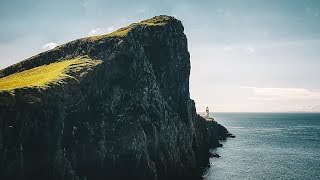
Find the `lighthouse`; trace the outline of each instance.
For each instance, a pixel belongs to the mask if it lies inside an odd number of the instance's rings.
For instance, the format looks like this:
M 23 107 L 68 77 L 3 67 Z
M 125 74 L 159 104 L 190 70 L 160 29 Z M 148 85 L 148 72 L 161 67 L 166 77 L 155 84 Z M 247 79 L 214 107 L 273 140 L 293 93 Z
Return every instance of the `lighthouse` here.
M 209 107 L 206 107 L 206 117 L 209 118 Z

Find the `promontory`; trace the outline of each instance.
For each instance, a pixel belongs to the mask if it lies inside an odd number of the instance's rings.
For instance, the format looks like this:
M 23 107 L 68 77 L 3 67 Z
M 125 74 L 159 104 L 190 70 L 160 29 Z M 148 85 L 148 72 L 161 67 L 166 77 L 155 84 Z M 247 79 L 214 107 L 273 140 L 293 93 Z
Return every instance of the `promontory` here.
M 190 98 L 189 88 L 190 60 L 184 28 L 179 20 L 169 16 L 157 16 L 147 20 L 127 26 L 109 34 L 84 38 L 72 41 L 24 60 L 0 71 L 0 179 L 14 179 L 91 180 L 114 179 L 160 180 L 195 179 L 201 177 L 201 168 L 207 167 L 209 148 L 219 146 L 218 139 L 227 137 L 227 130 L 215 122 L 208 122 L 196 113 L 195 104 Z

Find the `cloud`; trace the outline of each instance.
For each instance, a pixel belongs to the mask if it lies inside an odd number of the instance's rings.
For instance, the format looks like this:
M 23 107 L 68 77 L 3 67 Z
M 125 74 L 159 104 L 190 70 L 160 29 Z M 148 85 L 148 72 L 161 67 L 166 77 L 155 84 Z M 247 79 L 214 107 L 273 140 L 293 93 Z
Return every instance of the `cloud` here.
M 53 42 L 49 42 L 51 43 L 48 43 L 42 46 L 42 49 L 45 50 L 50 50 L 56 47 L 57 45 L 58 47 L 58 44 Z
M 316 105 L 306 105 L 301 107 L 300 110 L 302 111 L 306 111 L 319 112 L 320 110 L 320 104 Z
M 111 26 L 106 29 L 108 30 L 103 29 L 98 27 L 99 28 L 93 28 L 88 34 L 89 36 L 93 36 L 100 35 L 112 32 L 112 30 L 113 32 L 115 28 L 112 26 Z
M 227 53 L 239 53 L 243 54 L 244 53 L 248 55 L 252 55 L 256 53 L 256 49 L 255 48 L 251 46 L 247 46 L 239 44 L 228 44 L 230 43 L 223 45 L 223 51 Z
M 252 100 L 258 102 L 263 102 L 267 103 L 267 102 L 276 104 L 280 107 L 294 111 L 320 111 L 320 90 L 312 90 L 304 88 L 269 88 L 249 87 L 240 87 L 242 88 L 249 89 L 252 93 L 250 97 L 249 95 L 249 100 Z
M 320 101 L 320 91 L 313 91 L 303 88 L 268 88 L 248 87 L 241 87 L 243 88 L 247 88 L 251 89 L 256 97 L 268 98 L 275 99 L 319 99 Z
M 254 48 L 250 46 L 249 46 L 244 49 L 247 54 L 251 54 L 250 55 L 255 53 L 256 52 Z
M 94 36 L 102 33 L 104 31 L 100 28 L 95 28 L 91 30 L 88 34 L 90 36 Z

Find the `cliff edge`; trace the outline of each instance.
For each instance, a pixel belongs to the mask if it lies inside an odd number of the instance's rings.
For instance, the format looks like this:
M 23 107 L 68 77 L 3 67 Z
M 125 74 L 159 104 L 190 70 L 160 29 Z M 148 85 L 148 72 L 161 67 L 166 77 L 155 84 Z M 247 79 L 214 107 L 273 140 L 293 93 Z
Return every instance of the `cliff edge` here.
M 196 113 L 194 101 L 190 99 L 189 90 L 190 58 L 187 47 L 187 39 L 180 21 L 170 16 L 158 16 L 118 30 L 110 34 L 79 39 L 65 44 L 27 59 L 0 71 L 0 179 L 86 179 L 90 180 L 111 179 L 194 179 L 200 177 L 200 169 L 208 164 L 208 149 L 217 145 L 211 143 L 206 121 Z

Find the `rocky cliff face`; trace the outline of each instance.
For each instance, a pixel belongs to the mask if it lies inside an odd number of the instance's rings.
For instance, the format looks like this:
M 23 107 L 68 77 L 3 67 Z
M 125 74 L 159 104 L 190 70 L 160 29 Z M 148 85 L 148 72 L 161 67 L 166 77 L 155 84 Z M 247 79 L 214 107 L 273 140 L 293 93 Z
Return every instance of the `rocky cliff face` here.
M 54 49 L 40 54 L 0 71 L 0 179 L 87 179 L 91 180 L 108 179 L 194 179 L 199 177 L 200 167 L 204 167 L 208 162 L 208 149 L 210 145 L 216 145 L 208 138 L 217 138 L 208 135 L 207 122 L 196 113 L 194 104 L 189 95 L 189 75 L 190 69 L 189 54 L 187 48 L 187 40 L 180 21 L 169 16 L 159 16 L 154 18 L 134 24 L 107 35 L 79 39 L 57 47 Z M 39 75 L 39 71 L 52 78 L 42 83 L 24 80 L 20 86 L 9 82 L 18 81 L 26 74 Z M 61 72 L 54 71 L 52 67 L 61 67 Z

